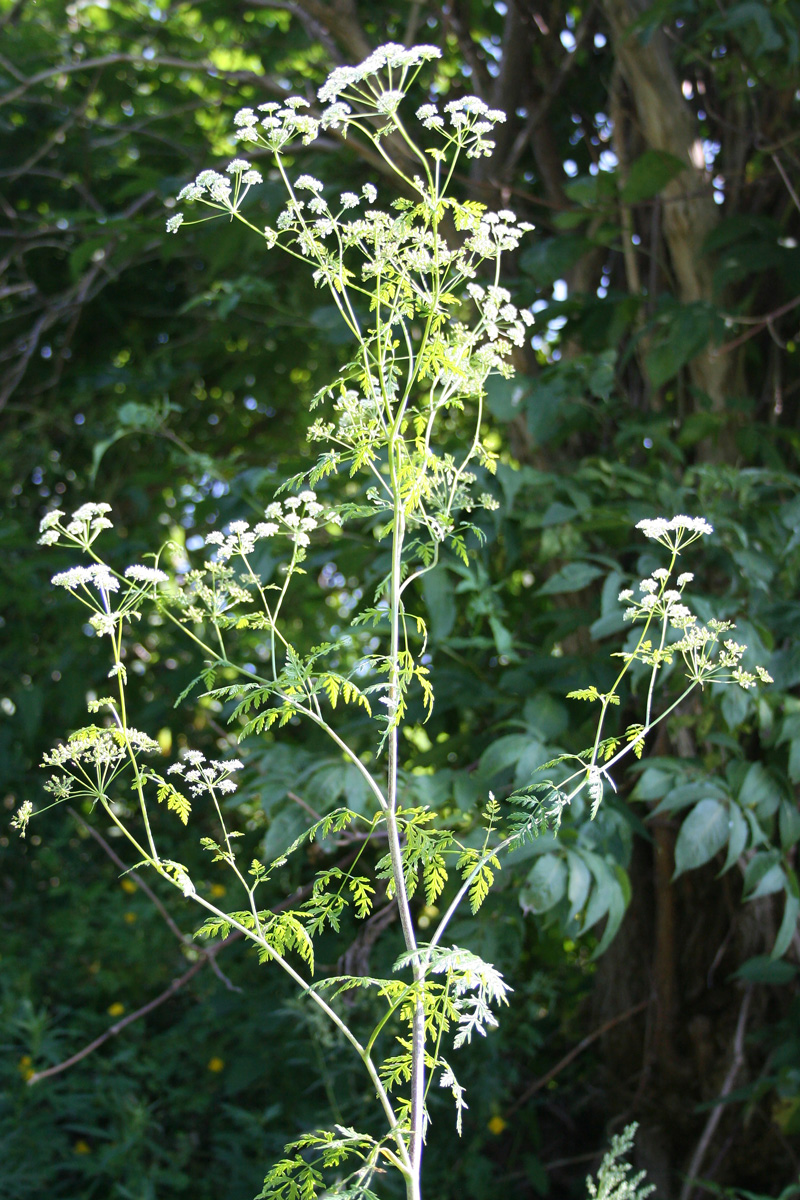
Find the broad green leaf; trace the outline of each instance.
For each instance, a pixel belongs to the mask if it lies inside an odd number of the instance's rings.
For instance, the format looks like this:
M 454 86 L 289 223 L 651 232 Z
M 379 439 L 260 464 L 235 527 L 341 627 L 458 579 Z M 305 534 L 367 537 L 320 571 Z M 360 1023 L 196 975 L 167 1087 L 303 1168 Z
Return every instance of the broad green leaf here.
M 720 872 L 720 876 L 728 871 L 738 860 L 747 845 L 749 828 L 748 823 L 737 805 L 731 804 L 728 809 L 728 815 L 730 830 L 726 860 Z
M 510 734 L 496 740 L 485 750 L 480 759 L 479 773 L 482 779 L 490 780 L 501 771 L 517 765 L 529 747 L 532 740 L 531 734 Z
M 749 768 L 739 790 L 738 800 L 742 807 L 754 810 L 760 821 L 765 821 L 774 814 L 778 807 L 780 798 L 777 786 L 764 766 L 760 763 L 754 761 Z
M 521 716 L 537 738 L 544 739 L 550 739 L 558 737 L 567 727 L 569 723 L 569 715 L 565 706 L 547 692 L 541 691 L 526 699 Z
M 721 703 L 722 716 L 729 730 L 733 731 L 739 728 L 745 721 L 751 708 L 752 700 L 750 696 L 739 687 L 728 687 L 724 692 Z
M 574 592 L 583 589 L 596 579 L 605 573 L 603 569 L 586 562 L 576 561 L 567 564 L 548 579 L 546 583 L 539 589 L 539 594 L 558 594 Z
M 518 787 L 523 787 L 533 782 L 532 778 L 537 770 L 552 758 L 552 750 L 544 745 L 535 738 L 531 737 L 528 744 L 521 754 L 516 767 L 514 783 Z
M 735 977 L 749 982 L 766 984 L 781 985 L 791 982 L 795 978 L 798 968 L 793 964 L 763 955 L 753 957 L 746 961 L 735 973 Z
M 800 814 L 796 804 L 784 798 L 780 800 L 779 817 L 779 829 L 781 846 L 784 851 L 788 850 L 800 840 Z
M 790 745 L 788 771 L 789 779 L 794 783 L 800 782 L 800 738 L 791 740 Z
M 584 931 L 588 931 L 600 920 L 605 916 L 610 907 L 612 887 L 615 883 L 610 868 L 604 863 L 604 871 L 598 876 L 597 872 L 593 871 L 595 882 L 583 920 L 582 926 Z
M 658 194 L 674 178 L 688 167 L 688 163 L 665 151 L 657 150 L 647 150 L 630 165 L 626 180 L 619 193 L 624 203 L 635 204 Z
M 609 886 L 609 896 L 608 919 L 600 942 L 591 956 L 593 960 L 599 958 L 606 950 L 616 935 L 626 911 L 626 901 L 623 889 L 617 878 L 611 878 Z
M 646 368 L 653 388 L 660 388 L 672 378 L 685 365 L 722 334 L 723 328 L 719 314 L 713 306 L 706 302 L 697 301 L 690 304 L 672 305 L 656 316 L 651 328 L 652 344 L 645 357 Z
M 774 849 L 757 853 L 747 865 L 744 874 L 744 895 L 746 899 L 750 900 L 774 893 L 783 889 L 786 884 L 786 876 L 780 861 L 780 851 Z
M 652 800 L 667 797 L 673 793 L 676 777 L 674 773 L 657 767 L 647 767 L 642 773 L 632 793 L 632 799 L 641 800 Z
M 718 853 L 728 839 L 730 831 L 727 806 L 714 799 L 702 799 L 689 814 L 681 826 L 675 848 L 675 868 L 673 880 L 688 870 L 695 869 L 709 861 Z
M 420 581 L 423 597 L 428 613 L 428 630 L 433 641 L 440 641 L 446 638 L 451 632 L 455 623 L 457 612 L 452 581 L 448 572 L 444 566 L 438 565 L 424 575 Z
M 570 910 L 569 914 L 572 919 L 578 917 L 587 901 L 592 880 L 591 872 L 582 857 L 573 851 L 567 849 L 567 860 L 569 867 L 569 879 L 567 892 Z
M 798 915 L 800 915 L 800 899 L 787 889 L 785 900 L 784 911 L 782 919 L 770 957 L 774 959 L 780 959 L 791 944 L 797 928 Z
M 653 812 L 654 816 L 661 813 L 678 811 L 703 799 L 712 799 L 720 801 L 725 800 L 725 794 L 714 786 L 713 782 L 705 781 L 695 781 L 690 783 L 671 788 L 664 797 Z M 650 773 L 646 771 L 644 775 Z
M 539 858 L 529 873 L 519 895 L 520 904 L 524 911 L 543 913 L 553 908 L 564 896 L 567 888 L 568 874 L 567 864 L 560 855 L 548 854 Z
M 493 375 L 487 381 L 485 387 L 487 408 L 499 421 L 510 421 L 515 417 L 525 412 L 526 403 L 531 392 L 531 382 L 518 378 L 506 379 L 498 375 Z

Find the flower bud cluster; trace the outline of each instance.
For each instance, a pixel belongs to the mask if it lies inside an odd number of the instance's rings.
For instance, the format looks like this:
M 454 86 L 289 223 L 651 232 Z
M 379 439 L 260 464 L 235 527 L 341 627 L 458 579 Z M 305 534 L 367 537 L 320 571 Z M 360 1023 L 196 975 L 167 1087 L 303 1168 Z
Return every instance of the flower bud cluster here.
M 743 669 L 741 662 L 747 646 L 730 639 L 725 639 L 716 654 L 717 647 L 723 635 L 736 627 L 730 622 L 711 619 L 707 625 L 693 624 L 686 628 L 682 639 L 674 645 L 673 649 L 681 653 L 686 663 L 691 678 L 701 683 L 710 680 L 731 680 L 747 691 L 758 683 L 772 683 L 773 679 L 763 666 L 755 666 L 754 673 Z
M 115 768 L 122 765 L 129 757 L 129 745 L 135 752 L 148 753 L 160 753 L 159 743 L 145 733 L 129 727 L 123 732 L 117 728 L 104 728 L 90 726 L 75 732 L 67 741 L 47 752 L 42 759 L 42 766 L 83 768 L 89 765 L 98 768 Z

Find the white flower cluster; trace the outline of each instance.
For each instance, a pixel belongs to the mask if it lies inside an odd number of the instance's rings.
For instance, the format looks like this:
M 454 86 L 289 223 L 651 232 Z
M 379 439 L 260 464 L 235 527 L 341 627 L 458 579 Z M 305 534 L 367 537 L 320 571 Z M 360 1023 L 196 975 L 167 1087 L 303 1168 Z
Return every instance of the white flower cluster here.
M 260 119 L 252 109 L 246 108 L 239 111 L 234 120 L 238 128 L 236 136 L 237 140 L 265 146 L 274 154 L 279 154 L 290 144 L 299 137 L 304 145 L 308 145 L 318 136 L 320 121 L 300 111 L 308 106 L 308 101 L 302 97 L 294 96 L 286 99 L 282 105 L 276 102 L 266 102 L 258 105 L 258 112 L 264 114 Z
M 95 587 L 101 595 L 118 591 L 120 586 L 119 579 L 103 564 L 93 564 L 87 567 L 76 566 L 54 575 L 50 580 L 53 585 L 63 587 L 70 591 L 74 591 L 80 587 L 87 589 L 89 584 Z
M 291 233 L 301 254 L 325 263 L 329 273 L 337 275 L 341 270 L 326 248 L 324 240 L 337 232 L 344 246 L 354 245 L 365 237 L 369 240 L 374 221 L 387 214 L 367 213 L 364 219 L 343 223 L 339 220 L 345 211 L 356 207 L 364 200 L 369 207 L 374 204 L 378 194 L 375 184 L 367 183 L 361 188 L 361 196 L 349 191 L 339 195 L 339 212 L 334 212 L 321 194 L 323 186 L 321 182 L 309 175 L 301 175 L 294 183 L 294 192 L 307 191 L 312 193 L 309 200 L 293 195 L 277 218 L 274 229 L 268 226 L 264 230 L 268 248 L 275 247 L 282 233 Z M 315 282 L 327 274 L 324 268 L 314 276 Z
M 480 328 L 489 342 L 496 342 L 501 336 L 506 337 L 515 345 L 521 346 L 525 345 L 526 334 L 525 329 L 534 323 L 534 316 L 528 309 L 518 310 L 511 302 L 510 293 L 504 288 L 495 285 L 485 288 L 475 283 L 469 283 L 466 289 L 481 314 L 482 322 Z
M 248 521 L 234 521 L 229 525 L 227 534 L 220 531 L 211 532 L 205 537 L 206 544 L 217 547 L 216 556 L 217 562 L 226 562 L 236 555 L 246 558 L 254 549 L 258 541 L 272 537 L 281 532 L 288 535 L 298 547 L 307 547 L 310 542 L 310 533 L 323 524 L 341 524 L 341 518 L 335 511 L 326 509 L 318 500 L 314 491 L 307 489 L 294 496 L 287 497 L 283 502 L 275 501 L 265 508 L 265 520 L 251 527 Z
M 392 72 L 400 71 L 399 90 L 401 89 L 409 69 L 420 66 L 426 61 L 441 58 L 442 53 L 439 48 L 428 45 L 421 45 L 409 48 L 396 43 L 388 43 L 378 48 L 358 66 L 342 66 L 333 71 L 318 92 L 318 99 L 324 103 L 335 100 L 349 89 L 361 97 L 366 93 L 356 85 L 383 71 L 389 72 L 390 86 L 393 81 Z
M 224 761 L 208 760 L 199 751 L 189 750 L 183 753 L 183 761 L 172 765 L 166 773 L 180 775 L 190 786 L 190 790 L 195 797 L 205 793 L 213 794 L 215 791 L 224 794 L 233 794 L 238 788 L 231 776 L 243 768 L 243 762 L 233 759 Z
M 677 580 L 678 588 L 666 588 L 671 573 L 665 568 L 658 568 L 648 577 L 639 582 L 638 587 L 641 597 L 635 598 L 633 593 L 629 588 L 621 591 L 618 598 L 620 602 L 633 601 L 624 614 L 625 620 L 637 620 L 646 619 L 651 616 L 657 616 L 668 622 L 671 627 L 677 629 L 685 629 L 696 622 L 697 618 L 682 601 L 682 596 L 685 586 L 695 577 L 689 572 L 682 573 Z
M 636 528 L 642 531 L 647 538 L 658 541 L 668 548 L 677 552 L 702 536 L 713 534 L 713 526 L 703 518 L 678 515 L 671 519 L 661 518 L 645 519 L 637 523 Z
M 157 584 L 161 582 L 168 582 L 169 576 L 163 571 L 157 568 L 137 564 L 127 567 L 124 573 L 125 577 L 143 585 Z
M 178 202 L 185 200 L 192 202 L 200 201 L 214 208 L 232 212 L 237 211 L 252 186 L 263 182 L 262 175 L 245 160 L 237 158 L 230 162 L 226 170 L 230 178 L 212 170 L 203 170 L 193 182 L 185 186 L 177 195 Z M 175 233 L 184 222 L 184 215 L 180 211 L 168 219 L 166 225 L 167 232 Z M 248 113 L 252 110 L 241 110 Z
M 89 502 L 76 509 L 65 525 L 65 514 L 62 510 L 54 509 L 47 513 L 40 523 L 40 536 L 37 542 L 42 545 L 71 544 L 87 549 L 104 529 L 113 528 L 113 524 L 106 515 L 111 509 L 110 504 Z
M 465 252 L 480 259 L 496 259 L 499 252 L 513 251 L 517 249 L 524 234 L 536 228 L 532 223 L 518 221 L 516 215 L 511 210 L 501 210 L 497 212 L 486 212 L 473 225 L 471 234 L 466 240 L 462 253 L 462 258 Z
M 476 96 L 467 96 L 444 105 L 447 122 L 435 103 L 428 103 L 418 109 L 416 115 L 425 128 L 437 131 L 450 143 L 466 150 L 467 156 L 474 158 L 492 155 L 496 144 L 485 137 L 497 124 L 506 122 L 506 115 L 502 110 L 492 109 Z

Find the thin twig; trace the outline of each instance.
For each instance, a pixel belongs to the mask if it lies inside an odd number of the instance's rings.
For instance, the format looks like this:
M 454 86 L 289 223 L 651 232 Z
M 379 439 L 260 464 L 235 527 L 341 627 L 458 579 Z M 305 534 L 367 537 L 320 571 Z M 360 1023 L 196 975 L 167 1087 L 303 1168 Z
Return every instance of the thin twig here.
M 150 1013 L 175 994 L 199 972 L 206 963 L 210 964 L 215 973 L 231 990 L 238 991 L 242 990 L 229 982 L 215 962 L 218 953 L 244 936 L 240 931 L 235 931 L 215 946 L 198 948 L 201 957 L 182 975 L 177 977 L 156 997 L 107 1029 L 104 1033 L 67 1059 L 32 1075 L 27 1082 L 31 1085 L 62 1072 L 79 1062 L 131 1024 Z M 183 935 L 160 901 L 141 878 L 134 876 L 135 882 L 152 900 L 164 917 L 171 929 L 184 944 L 193 945 L 193 939 Z M 298 889 L 290 896 L 272 906 L 270 911 L 276 913 L 283 911 L 306 898 L 312 892 L 313 884 L 308 884 Z M 105 840 L 72 809 L 67 809 L 90 832 L 113 861 L 125 871 L 125 866 Z M 337 867 L 343 868 L 349 865 L 357 855 L 353 852 L 339 861 Z
M 321 815 L 306 802 L 294 792 L 287 790 L 287 797 L 307 812 L 312 817 L 315 822 L 321 820 Z
M 537 1092 L 548 1083 L 594 1042 L 615 1026 L 629 1019 L 647 1007 L 650 1002 L 648 998 L 609 1020 L 586 1037 L 571 1050 L 552 1068 L 529 1086 L 508 1110 L 507 1115 L 513 1114 L 520 1108 Z
M 192 944 L 192 938 L 181 931 L 167 910 L 163 903 L 140 875 L 136 873 L 131 873 L 131 880 L 150 900 L 157 909 L 170 929 L 180 942 L 186 945 Z M 124 875 L 130 874 L 130 870 L 100 833 L 75 810 L 67 805 L 67 810 L 74 818 L 99 845 Z
M 70 63 L 65 63 L 39 72 L 24 79 L 18 86 L 0 97 L 0 106 L 14 102 L 33 86 L 50 78 L 118 64 L 134 64 L 149 68 L 168 67 L 184 70 L 202 71 L 225 81 L 255 83 L 263 87 L 267 92 L 283 99 L 287 92 L 268 76 L 258 74 L 249 70 L 227 70 L 216 67 L 213 63 L 203 60 L 189 60 L 168 56 L 145 59 L 141 54 L 118 52 Z
M 157 909 L 171 931 L 184 946 L 194 945 L 192 936 L 182 932 L 162 902 L 146 882 L 138 873 L 134 873 L 131 877 L 136 886 L 141 889 Z M 68 806 L 68 811 L 98 843 L 112 861 L 119 867 L 123 874 L 128 874 L 130 870 L 100 833 L 87 822 L 75 810 Z M 201 948 L 201 953 L 206 956 L 215 973 L 230 991 L 242 991 L 228 979 L 221 970 L 215 960 L 216 950 L 212 952 L 206 948 Z
M 773 321 L 791 311 L 800 305 L 800 296 L 797 296 L 766 315 L 754 318 L 736 317 L 729 317 L 730 320 L 751 325 L 752 327 L 737 338 L 711 351 L 713 356 L 727 353 L 736 348 L 766 328 L 770 328 Z
M 151 1012 L 162 1004 L 193 978 L 203 967 L 207 961 L 213 961 L 213 957 L 226 946 L 244 936 L 236 931 L 211 950 L 204 950 L 196 962 L 182 975 L 175 978 L 163 992 L 131 1014 L 116 1022 L 97 1038 L 67 1059 L 53 1066 L 33 1074 L 27 1082 L 31 1085 L 65 1071 L 86 1057 L 128 1026 Z
M 798 211 L 800 211 L 800 199 L 789 177 L 776 153 L 771 153 L 771 158 Z
M 731 1092 L 745 1059 L 744 1052 L 744 1042 L 747 1020 L 754 986 L 750 984 L 746 987 L 740 1010 L 734 1040 L 731 1062 L 721 1089 L 693 1155 L 687 1171 L 687 1175 L 678 1200 L 690 1200 L 707 1150 L 723 1113 L 725 1097 Z

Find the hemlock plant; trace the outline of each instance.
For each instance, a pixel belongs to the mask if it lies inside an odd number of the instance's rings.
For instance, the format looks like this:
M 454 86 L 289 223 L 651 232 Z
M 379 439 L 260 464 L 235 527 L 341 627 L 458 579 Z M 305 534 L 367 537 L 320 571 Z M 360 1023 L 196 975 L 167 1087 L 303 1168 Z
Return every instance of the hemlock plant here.
M 617 764 L 630 753 L 640 758 L 646 737 L 696 687 L 715 681 L 754 687 L 757 677 L 740 666 L 744 648 L 729 637 L 730 623 L 699 621 L 685 599 L 692 574 L 677 570 L 682 551 L 713 530 L 701 516 L 640 521 L 641 534 L 667 550 L 667 563 L 619 598 L 638 627 L 610 691 L 588 687 L 569 695 L 600 706 L 596 737 L 584 754 L 559 756 L 526 788 L 500 803 L 490 791 L 470 836 L 404 797 L 398 745 L 412 696 L 429 714 L 434 702 L 424 618 L 409 608 L 413 585 L 448 553 L 468 567 L 481 531 L 471 514 L 497 505 L 476 476 L 493 472 L 496 459 L 481 441 L 486 383 L 492 375 L 512 376 L 512 348 L 524 345 L 534 317 L 516 307 L 501 282 L 502 259 L 533 228 L 509 212 L 451 196 L 454 173 L 463 159 L 492 154 L 492 129 L 506 117 L 474 97 L 416 109 L 422 146 L 400 113 L 409 87 L 437 48 L 386 45 L 357 67 L 338 68 L 320 90 L 321 116 L 308 115 L 299 96 L 240 110 L 235 119 L 237 142 L 269 151 L 289 197 L 273 228 L 254 225 L 244 200 L 263 178 L 244 156 L 232 159 L 225 172 L 203 171 L 179 196 L 197 217 L 178 212 L 166 224 L 172 234 L 193 220 L 238 219 L 270 250 L 292 255 L 328 293 L 353 341 L 354 356 L 316 397 L 308 438 L 320 451 L 308 472 L 284 483 L 257 523 L 237 520 L 206 536 L 207 555 L 196 565 L 166 571 L 169 554 L 115 572 L 96 549 L 99 536 L 113 527 L 107 503 L 86 503 L 70 516 L 55 508 L 41 521 L 41 544 L 78 549 L 87 561 L 52 577 L 90 610 L 89 623 L 110 648 L 109 695 L 90 703 L 99 723 L 78 730 L 44 757 L 53 798 L 97 804 L 135 851 L 138 868 L 149 867 L 208 914 L 197 934 L 216 938 L 236 930 L 257 948 L 261 960 L 285 972 L 361 1061 L 384 1119 L 381 1137 L 339 1125 L 293 1140 L 265 1180 L 260 1200 L 323 1195 L 374 1198 L 383 1171 L 399 1171 L 408 1200 L 422 1200 L 421 1171 L 431 1085 L 452 1093 L 459 1133 L 467 1100 L 458 1079 L 458 1050 L 494 1026 L 512 988 L 493 965 L 447 938 L 452 918 L 464 903 L 475 914 L 486 899 L 504 853 L 558 824 L 563 809 L 585 790 L 595 815 Z M 344 807 L 326 813 L 274 861 L 242 861 L 223 799 L 236 791 L 237 759 L 210 760 L 193 748 L 162 772 L 150 765 L 159 743 L 130 724 L 125 651 L 127 633 L 149 608 L 179 629 L 201 654 L 206 695 L 230 704 L 242 738 L 259 736 L 301 719 L 315 725 L 360 775 L 373 803 L 369 816 Z M 346 525 L 361 523 L 389 548 L 389 570 L 347 634 L 304 653 L 292 644 L 286 599 L 311 546 Z M 404 945 L 390 978 L 314 976 L 315 941 L 326 930 L 338 931 L 344 910 L 367 921 L 381 893 L 397 906 Z M 403 197 L 382 208 L 375 184 L 335 196 L 308 174 L 292 178 L 283 157 L 298 140 L 306 144 L 329 128 L 367 138 L 394 174 Z M 186 827 L 200 804 L 216 818 L 218 837 L 201 839 L 212 860 L 228 865 L 240 890 L 241 906 L 228 912 L 194 880 L 185 864 L 161 855 L 151 819 L 154 804 L 166 805 Z M 358 831 L 361 850 L 348 867 L 321 867 L 305 900 L 277 913 L 260 905 L 260 889 L 300 847 L 343 831 Z M 621 737 L 605 733 L 607 710 L 620 702 L 619 686 L 633 666 L 650 673 L 645 712 Z M 374 1028 L 354 1029 L 341 995 L 354 988 L 371 989 L 383 1010 Z M 669 707 L 654 716 L 653 697 L 659 670 L 684 665 L 686 688 Z M 347 705 L 362 713 L 374 729 L 372 753 L 359 753 L 336 718 Z M 591 1195 L 644 1196 L 625 1168 L 608 1166 Z M 327 477 L 343 471 L 367 481 L 359 500 L 340 504 L 326 499 Z M 263 671 L 236 661 L 236 632 L 253 630 L 263 638 Z M 423 942 L 411 908 L 416 891 L 444 909 Z M 472 433 L 457 447 L 451 437 L 455 410 Z M 281 567 L 266 576 L 258 566 L 265 545 Z M 115 800 L 123 788 L 134 791 L 135 815 Z M 14 821 L 23 834 L 33 807 L 26 801 Z M 363 851 L 385 845 L 371 875 Z M 630 1138 L 613 1146 L 615 1157 L 630 1149 Z M 234 682 L 215 687 L 219 673 Z

